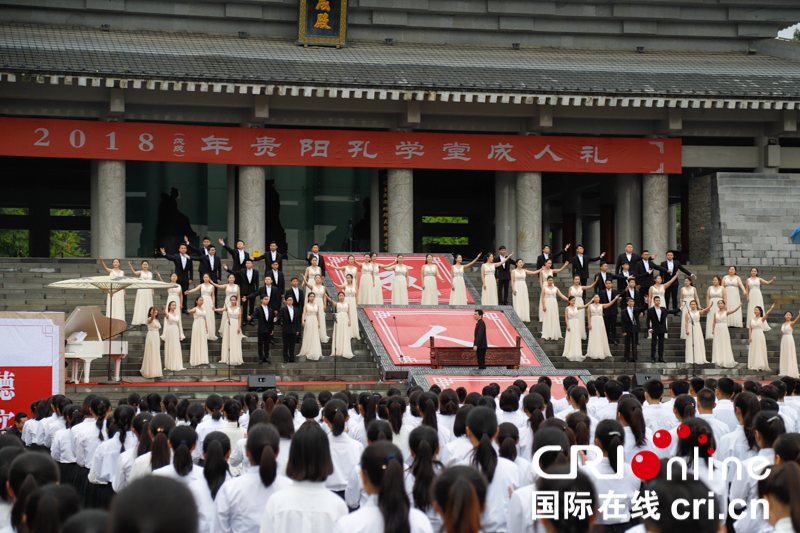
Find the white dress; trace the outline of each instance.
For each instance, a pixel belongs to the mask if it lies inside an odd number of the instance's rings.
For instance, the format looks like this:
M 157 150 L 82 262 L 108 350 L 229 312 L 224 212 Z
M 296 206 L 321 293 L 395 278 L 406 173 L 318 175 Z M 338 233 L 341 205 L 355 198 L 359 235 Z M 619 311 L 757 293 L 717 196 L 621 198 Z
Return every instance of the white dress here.
M 307 303 L 306 307 L 305 326 L 303 331 L 302 342 L 298 356 L 303 356 L 310 360 L 319 360 L 322 356 L 322 352 L 321 343 L 319 335 L 319 306 L 315 303 Z
M 552 269 L 545 269 L 543 268 L 539 275 L 539 280 L 540 292 L 546 286 L 546 282 L 547 278 L 553 275 Z M 544 318 L 544 313 L 542 309 L 542 303 L 541 298 L 539 298 L 538 311 L 538 318 L 539 322 L 543 322 Z M 583 300 L 581 299 L 581 305 L 583 305 Z
M 548 340 L 557 340 L 562 338 L 562 333 L 560 327 L 560 320 L 558 302 L 558 287 L 545 287 L 542 294 L 545 300 L 546 308 L 542 329 L 542 338 Z
M 238 297 L 239 291 L 239 286 L 235 284 L 234 285 L 226 284 L 225 287 L 225 300 L 222 307 L 226 310 L 222 314 L 220 327 L 218 331 L 219 331 L 220 335 L 224 335 L 224 332 L 227 328 L 228 317 L 227 313 L 227 309 L 230 304 L 230 299 L 233 295 Z M 243 339 L 246 336 L 242 335 Z M 232 323 L 234 322 L 232 319 Z
M 350 328 L 348 325 L 349 305 L 346 303 L 338 303 L 337 301 L 335 320 L 333 332 L 332 355 L 338 356 L 342 356 L 348 359 L 353 357 Z
M 695 300 L 694 295 L 694 287 L 690 287 L 687 291 L 687 287 L 681 287 L 681 299 L 683 304 L 683 308 L 681 316 L 681 324 L 685 323 L 686 316 L 690 309 L 690 302 Z M 685 328 L 681 327 L 681 334 L 680 338 L 685 340 L 686 336 Z M 698 308 L 700 307 L 698 300 Z
M 582 310 L 569 306 L 567 309 L 568 324 L 569 328 L 565 335 L 563 356 L 571 361 L 583 361 L 581 331 L 582 329 L 579 324 L 581 320 L 580 315 Z
M 713 313 L 716 324 L 712 345 L 712 363 L 716 366 L 723 368 L 733 368 L 737 365 L 732 352 L 726 311 Z
M 380 267 L 375 264 L 373 271 L 374 276 L 373 283 L 374 287 L 373 304 L 383 305 L 385 303 L 384 300 L 382 280 L 381 275 L 381 271 Z
M 350 331 L 351 329 L 351 338 L 360 339 L 360 331 L 358 325 L 356 294 L 356 287 L 345 286 L 344 290 L 345 298 L 345 302 L 348 304 L 351 324 Z
M 423 265 L 422 270 L 422 274 L 424 278 L 425 285 L 422 292 L 422 298 L 421 305 L 438 305 L 439 303 L 438 288 L 436 275 L 438 271 L 437 267 L 434 265 Z
M 700 317 L 700 313 L 697 311 L 687 313 L 690 320 L 688 324 L 690 335 L 686 335 L 687 324 L 682 323 L 681 330 L 684 335 L 685 341 L 685 359 L 687 364 L 695 363 L 696 364 L 707 364 L 706 356 L 705 343 Z
M 392 286 L 392 291 L 391 304 L 396 305 L 408 305 L 408 267 L 399 265 L 396 265 L 394 271 L 394 278 Z
M 161 325 L 156 319 L 146 325 L 148 330 L 146 337 L 142 365 L 140 372 L 144 378 L 153 378 L 162 377 L 162 369 L 160 349 L 161 340 L 159 334 Z
M 781 327 L 782 337 L 781 335 L 780 354 L 779 375 L 784 376 L 788 376 L 796 378 L 800 377 L 798 370 L 797 356 L 795 344 L 793 337 L 793 329 L 789 323 L 784 322 Z
M 143 325 L 147 324 L 149 310 L 153 305 L 153 289 L 137 289 L 136 294 L 134 308 L 131 324 L 134 325 Z M 141 271 L 139 278 L 141 280 L 153 280 L 153 273 Z
M 195 308 L 194 317 L 191 335 L 190 355 L 190 359 L 189 363 L 192 367 L 200 365 L 205 365 L 209 363 L 208 356 L 208 336 L 206 330 L 207 325 L 206 320 L 206 312 L 201 308 Z
M 580 287 L 575 287 L 574 285 L 569 288 L 569 296 L 574 296 L 575 300 L 576 308 L 584 305 L 583 296 L 583 292 Z M 580 333 L 582 341 L 587 339 L 585 309 L 580 309 L 578 312 L 580 319 Z
M 361 273 L 359 285 L 358 302 L 359 305 L 371 305 L 375 303 L 373 300 L 374 292 L 373 269 L 372 264 L 362 263 L 361 268 Z
M 498 304 L 497 281 L 495 275 L 496 266 L 487 262 L 483 266 L 483 284 L 481 296 L 481 305 L 486 306 L 497 306 Z
M 760 287 L 760 280 L 757 278 L 747 278 L 748 297 L 749 295 L 747 310 L 747 318 L 748 324 L 754 317 L 754 311 L 757 306 L 762 307 L 762 312 L 766 311 L 764 304 L 763 297 Z M 771 328 L 765 320 L 762 327 L 764 332 L 770 331 Z
M 308 267 L 309 271 L 307 278 L 307 282 L 311 285 L 315 284 L 315 279 L 316 275 L 321 275 L 321 267 Z M 306 299 L 311 290 L 306 285 L 305 292 Z
M 453 266 L 452 269 L 453 274 L 449 304 L 450 305 L 467 305 L 466 287 L 464 277 L 464 266 Z
M 603 318 L 603 309 L 602 305 L 595 305 L 593 304 L 589 306 L 590 317 L 592 329 L 589 331 L 586 357 L 592 359 L 604 359 L 611 356 Z
M 121 290 L 111 295 L 107 295 L 107 301 L 106 316 L 111 318 L 118 319 L 125 321 L 125 291 Z M 124 272 L 112 270 L 109 274 L 110 278 L 124 277 Z
M 220 363 L 235 366 L 243 364 L 242 349 L 241 341 L 242 337 L 241 333 L 236 333 L 239 328 L 239 318 L 241 311 L 241 306 L 234 307 L 226 306 L 226 312 L 230 317 L 230 332 L 227 320 L 223 322 L 222 326 L 221 355 Z
M 759 318 L 754 318 L 751 322 L 751 334 L 752 342 L 750 342 L 748 357 L 748 369 L 759 371 L 770 371 L 768 361 L 766 341 L 763 330 L 763 319 Z
M 182 362 L 182 355 L 179 332 L 180 322 L 180 309 L 174 315 L 167 312 L 166 320 L 167 324 L 165 328 L 164 363 L 165 370 L 176 371 L 180 371 L 184 370 Z
M 319 326 L 318 324 L 320 341 L 325 344 L 330 340 L 327 334 L 326 327 L 326 307 L 324 303 L 324 298 L 325 290 L 324 286 L 315 286 L 313 290 L 316 295 L 315 303 L 319 309 Z
M 185 336 L 183 331 L 181 315 L 181 305 L 180 294 L 183 288 L 179 287 L 167 289 L 168 295 L 166 304 L 166 308 L 168 311 L 172 301 L 176 302 L 176 313 L 178 321 L 179 336 L 179 340 L 184 340 Z M 164 328 L 161 339 L 166 341 L 167 322 L 167 318 L 165 315 L 164 320 Z
M 733 309 L 739 306 L 741 302 L 739 285 L 738 287 L 738 277 L 725 276 L 723 279 L 723 283 L 726 293 L 726 305 L 728 309 Z M 743 327 L 742 312 L 740 308 L 737 311 L 727 316 L 727 322 L 729 327 L 739 328 Z
M 530 307 L 529 296 L 526 281 L 526 277 L 527 275 L 524 269 L 520 270 L 514 269 L 512 272 L 514 283 L 513 287 L 516 294 L 512 294 L 512 300 L 513 308 L 522 321 L 527 323 L 530 322 Z
M 212 341 L 217 340 L 216 331 L 214 305 L 213 297 L 214 289 L 213 285 L 200 284 L 200 293 L 203 299 L 203 309 L 205 312 L 205 319 L 207 324 L 208 334 L 208 339 Z
M 346 277 L 348 274 L 352 276 L 353 280 L 353 282 L 357 284 L 358 280 L 358 267 L 354 265 L 353 266 L 347 265 L 344 266 L 345 282 L 346 284 Z
M 716 289 L 712 286 L 709 290 L 709 300 L 711 308 L 706 316 L 706 339 L 713 339 L 712 327 L 715 319 L 715 315 L 718 309 L 718 302 L 723 299 L 724 289 L 723 287 Z

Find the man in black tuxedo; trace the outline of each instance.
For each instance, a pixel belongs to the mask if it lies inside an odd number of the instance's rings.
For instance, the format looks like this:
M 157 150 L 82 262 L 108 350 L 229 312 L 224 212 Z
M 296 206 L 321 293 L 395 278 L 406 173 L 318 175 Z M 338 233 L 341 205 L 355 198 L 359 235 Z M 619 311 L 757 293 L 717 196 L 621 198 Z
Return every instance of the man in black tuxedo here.
M 633 272 L 637 280 L 637 287 L 642 295 L 645 295 L 649 293 L 649 288 L 654 285 L 654 271 L 658 270 L 663 273 L 667 273 L 666 269 L 656 264 L 653 260 L 655 256 L 651 260 L 649 250 L 644 250 L 640 258 L 633 267 Z
M 289 288 L 284 294 L 284 299 L 290 295 L 293 297 L 293 304 L 296 309 L 302 310 L 304 303 L 304 292 L 299 284 L 299 280 L 296 276 L 291 278 L 291 283 Z
M 285 299 L 286 305 L 280 310 L 279 317 L 282 326 L 283 348 L 283 357 L 284 363 L 296 362 L 294 351 L 296 343 L 300 336 L 301 328 L 301 311 L 293 307 L 293 298 L 290 293 Z
M 636 264 L 641 258 L 641 256 L 633 252 L 633 246 L 631 243 L 627 243 L 625 247 L 625 252 L 619 255 L 616 265 L 616 273 L 619 274 L 622 268 L 622 264 L 626 262 L 632 266 Z
M 630 278 L 635 277 L 631 269 L 631 265 L 627 263 L 623 263 L 622 267 L 617 275 L 617 281 L 618 289 L 621 293 L 628 287 Z M 621 305 L 625 305 L 624 301 Z
M 498 284 L 497 293 L 498 291 L 498 301 L 499 305 L 508 305 L 508 295 L 512 268 L 510 265 L 510 261 L 500 264 L 506 257 L 506 250 L 505 246 L 500 246 L 498 255 L 493 262 L 497 263 L 495 271 L 495 277 Z
M 572 271 L 573 277 L 578 276 L 582 285 L 586 287 L 589 273 L 589 263 L 601 260 L 605 256 L 605 251 L 599 257 L 593 258 L 589 258 L 584 255 L 584 248 L 582 244 L 578 244 L 576 247 L 576 253 L 572 263 Z M 584 300 L 586 299 L 584 290 Z
M 255 317 L 258 321 L 258 327 L 257 331 L 259 363 L 270 363 L 269 356 L 270 346 L 274 332 L 274 324 L 275 318 L 273 315 L 268 296 L 265 295 L 260 298 L 261 305 L 257 306 L 255 310 Z M 248 315 L 248 321 L 252 322 L 252 317 Z
M 553 254 L 550 253 L 551 250 L 549 245 L 545 245 L 542 249 L 542 254 L 537 258 L 536 269 L 538 270 L 542 268 L 545 264 L 548 259 L 552 260 L 554 264 L 558 258 L 564 254 L 569 248 L 571 244 L 567 244 L 563 250 L 557 253 Z
M 282 272 L 282 267 L 283 255 L 277 251 L 277 245 L 275 241 L 272 241 L 269 245 L 269 252 L 263 255 L 258 258 L 254 259 L 256 261 L 267 260 L 267 262 L 270 266 L 274 261 L 278 261 L 278 270 Z
M 627 298 L 633 298 L 635 302 L 635 306 L 642 309 L 646 309 L 646 306 L 641 298 L 640 292 L 636 288 L 636 280 L 635 276 L 630 276 L 628 279 L 628 286 L 621 291 L 620 292 L 621 297 L 620 306 L 623 310 L 627 305 Z
M 485 324 L 482 318 L 483 316 L 483 311 L 479 309 L 474 311 L 474 317 L 476 321 L 476 325 L 474 335 L 473 351 L 476 353 L 479 369 L 486 369 L 485 360 L 485 354 L 488 346 L 487 342 Z
M 272 319 L 275 320 L 281 307 L 281 300 L 282 294 L 272 283 L 272 279 L 268 274 L 264 279 L 264 285 L 252 293 L 242 297 L 243 305 L 248 301 L 259 301 L 266 296 L 269 298 L 269 307 L 272 312 Z
M 324 278 L 326 274 L 326 270 L 323 256 L 319 252 L 319 245 L 315 243 L 311 248 L 311 252 L 307 256 L 307 261 L 310 267 L 311 263 L 311 258 L 315 257 L 317 261 L 317 266 L 320 267 L 322 277 Z
M 237 273 L 245 268 L 246 264 L 246 261 L 251 259 L 248 253 L 244 249 L 244 241 L 238 239 L 236 242 L 236 250 L 232 249 L 225 244 L 223 239 L 219 239 L 219 243 L 224 247 L 231 257 L 233 262 L 232 272 Z
M 238 280 L 241 294 L 253 295 L 259 289 L 259 276 L 258 271 L 254 269 L 252 260 L 248 258 L 245 264 L 245 269 L 238 273 Z M 248 315 L 253 315 L 254 311 L 255 298 L 252 299 L 248 298 L 249 301 L 245 302 L 243 300 L 242 310 L 243 314 L 249 307 Z M 253 325 L 253 320 L 248 320 L 246 324 Z
M 273 286 L 277 289 L 283 294 L 285 291 L 285 277 L 283 273 L 278 268 L 279 265 L 277 260 L 271 262 L 271 270 L 265 271 L 265 275 L 271 277 Z
M 664 363 L 664 337 L 667 332 L 667 323 L 666 319 L 669 314 L 679 314 L 681 309 L 669 310 L 665 308 L 660 308 L 660 296 L 654 296 L 652 306 L 648 311 L 647 317 L 648 329 L 652 336 L 651 345 L 651 362 L 656 363 L 656 347 L 658 350 L 658 362 Z
M 619 344 L 616 334 L 616 325 L 618 313 L 616 305 L 612 305 L 603 310 L 603 317 L 608 341 L 614 344 Z M 618 291 L 613 288 L 613 280 L 607 279 L 605 283 L 605 288 L 600 291 L 599 295 L 601 304 L 607 304 L 613 302 L 615 298 L 619 296 Z
M 216 250 L 215 246 L 211 245 L 209 240 L 209 246 L 200 250 L 187 244 L 187 246 L 193 254 L 192 259 L 198 262 L 198 270 L 201 283 L 205 274 L 209 275 L 211 282 L 220 284 L 221 278 L 222 264 L 219 258 L 216 254 Z M 213 288 L 215 301 L 217 301 L 217 287 Z
M 202 248 L 198 248 L 193 246 L 186 235 L 184 235 L 183 238 L 189 252 L 195 255 L 207 255 L 208 249 L 211 245 L 211 240 L 207 237 L 203 237 L 202 242 Z
M 622 308 L 620 321 L 623 334 L 625 341 L 624 362 L 628 362 L 632 357 L 632 361 L 638 362 L 638 346 L 639 320 L 643 315 L 643 309 L 636 306 L 636 300 L 632 297 L 626 297 L 626 305 Z
M 696 279 L 697 277 L 686 269 L 678 260 L 674 259 L 674 252 L 669 250 L 666 254 L 666 261 L 662 262 L 661 266 L 667 270 L 667 281 L 673 277 L 679 270 L 686 275 Z M 672 300 L 672 308 L 674 309 L 678 308 L 680 304 L 679 291 L 679 283 L 672 283 L 666 290 L 665 295 L 666 303 L 666 307 L 670 308 L 670 300 Z
M 178 278 L 178 283 L 181 287 L 184 294 L 189 289 L 189 285 L 193 283 L 193 263 L 192 259 L 187 253 L 187 247 L 184 243 L 179 246 L 179 254 L 167 255 L 164 248 L 160 249 L 162 256 L 174 263 L 175 272 Z M 187 309 L 187 302 L 188 298 L 182 297 L 183 302 L 182 311 L 188 314 Z
M 595 294 L 599 294 L 601 291 L 605 290 L 606 285 L 606 281 L 618 279 L 618 276 L 608 271 L 608 264 L 605 262 L 601 262 L 600 267 L 600 272 L 595 275 Z

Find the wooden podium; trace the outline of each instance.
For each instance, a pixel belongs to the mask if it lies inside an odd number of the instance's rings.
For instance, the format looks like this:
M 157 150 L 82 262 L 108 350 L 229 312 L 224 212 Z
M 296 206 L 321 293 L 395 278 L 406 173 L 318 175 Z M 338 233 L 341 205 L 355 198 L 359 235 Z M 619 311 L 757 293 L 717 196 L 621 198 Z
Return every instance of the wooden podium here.
M 471 347 L 435 347 L 434 337 L 430 337 L 430 343 L 431 369 L 440 369 L 446 366 L 478 366 L 477 356 Z M 521 349 L 521 338 L 517 335 L 515 347 L 495 347 L 487 348 L 485 358 L 485 366 L 504 366 L 510 369 L 519 369 Z

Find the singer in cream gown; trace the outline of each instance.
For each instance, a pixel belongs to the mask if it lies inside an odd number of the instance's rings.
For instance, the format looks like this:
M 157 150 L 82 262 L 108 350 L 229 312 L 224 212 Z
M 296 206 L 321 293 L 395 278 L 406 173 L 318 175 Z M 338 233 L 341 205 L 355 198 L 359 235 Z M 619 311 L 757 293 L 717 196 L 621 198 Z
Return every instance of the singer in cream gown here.
M 568 328 L 565 335 L 564 342 L 564 349 L 562 355 L 569 360 L 578 362 L 583 361 L 581 331 L 586 329 L 579 326 L 581 319 L 581 310 L 577 309 L 574 305 L 569 305 L 566 310 L 567 322 Z
M 378 305 L 382 305 L 385 303 L 384 300 L 383 288 L 381 274 L 381 270 L 377 263 L 372 263 L 375 265 L 373 271 L 374 278 L 373 281 L 373 288 L 374 292 L 373 299 L 373 303 Z
M 178 287 L 167 289 L 168 295 L 166 306 L 169 310 L 170 303 L 174 301 L 177 303 L 177 317 L 179 336 L 179 340 L 181 341 L 185 339 L 185 335 L 183 331 L 181 313 L 181 305 L 180 294 L 182 289 L 179 285 Z M 166 341 L 166 337 L 168 322 L 166 315 L 164 321 L 164 328 L 161 339 Z
M 351 342 L 350 326 L 348 325 L 349 307 L 348 303 L 336 302 L 336 311 L 333 332 L 332 355 L 339 356 L 349 359 L 353 357 Z
M 467 291 L 464 278 L 464 266 L 453 265 L 452 270 L 452 282 L 449 305 L 467 305 Z
M 319 311 L 319 338 L 322 343 L 326 343 L 330 341 L 329 337 L 326 330 L 326 319 L 325 290 L 324 286 L 318 285 L 313 287 L 313 291 L 316 295 L 315 302 L 317 304 Z
M 222 314 L 220 326 L 219 330 L 218 330 L 221 335 L 223 335 L 228 323 L 227 307 L 229 306 L 230 299 L 232 296 L 236 296 L 238 301 L 239 293 L 239 286 L 235 284 L 227 284 L 224 286 L 225 290 L 224 310 Z M 236 322 L 232 318 L 231 323 Z M 243 339 L 246 336 L 242 335 Z
M 690 302 L 695 300 L 695 288 L 692 286 L 687 289 L 687 287 L 683 287 L 680 289 L 681 299 L 683 306 L 681 317 L 681 323 L 685 324 L 686 320 L 686 316 L 690 310 Z M 681 339 L 686 339 L 686 331 L 682 326 L 681 331 Z M 699 307 L 699 300 L 698 305 Z
M 572 286 L 569 289 L 568 297 L 571 296 L 575 297 L 575 304 L 576 308 L 580 308 L 584 306 L 583 295 L 583 286 Z M 580 333 L 580 337 L 583 341 L 587 339 L 586 318 L 586 311 L 584 307 L 583 309 L 578 309 L 579 322 L 581 323 L 577 326 Z
M 314 280 L 317 275 L 321 275 L 321 268 L 317 266 L 315 267 L 310 266 L 307 267 L 306 278 L 308 280 Z M 307 299 L 309 293 L 311 292 L 311 288 L 305 287 L 305 295 Z
M 360 340 L 360 331 L 358 325 L 356 293 L 356 287 L 349 285 L 344 287 L 345 301 L 348 305 L 348 309 L 350 317 L 350 323 L 351 337 Z
M 741 302 L 739 284 L 741 282 L 738 276 L 732 276 L 728 275 L 723 278 L 723 283 L 726 293 L 726 302 L 727 308 L 732 309 L 738 307 Z M 742 313 L 741 308 L 727 317 L 728 327 L 740 328 L 743 327 Z
M 182 356 L 179 331 L 180 323 L 180 310 L 178 307 L 174 313 L 166 312 L 165 340 L 164 351 L 164 366 L 166 370 L 173 371 L 183 371 Z
M 216 328 L 213 296 L 214 290 L 214 286 L 210 284 L 207 285 L 204 283 L 200 285 L 200 293 L 203 299 L 203 309 L 208 331 L 208 340 L 214 341 L 218 339 L 216 335 Z
M 319 308 L 314 298 L 312 301 L 305 304 L 305 322 L 303 331 L 301 348 L 298 355 L 314 361 L 319 360 L 322 356 L 322 351 L 321 342 L 319 334 Z
M 242 347 L 242 337 L 239 320 L 241 312 L 241 306 L 232 307 L 231 305 L 226 305 L 226 312 L 230 319 L 230 328 L 227 321 L 222 323 L 221 356 L 220 363 L 225 364 L 229 362 L 231 366 L 238 366 L 243 364 Z
M 764 309 L 764 305 L 763 296 L 760 288 L 761 282 L 759 278 L 753 278 L 751 277 L 747 279 L 748 296 L 747 315 L 748 324 L 754 317 L 754 313 L 755 307 L 759 306 Z M 762 325 L 762 327 L 764 332 L 770 331 L 771 328 L 765 320 Z
M 147 333 L 145 341 L 144 353 L 140 372 L 142 376 L 149 379 L 163 377 L 162 371 L 161 352 L 160 346 L 161 340 L 159 333 L 161 326 L 160 322 L 156 318 L 147 324 Z
M 719 311 L 713 314 L 716 322 L 713 335 L 712 350 L 712 364 L 722 368 L 734 368 L 737 364 L 733 356 L 730 339 L 730 334 L 728 328 L 728 316 L 726 311 Z
M 789 376 L 795 378 L 799 378 L 800 374 L 798 370 L 797 356 L 795 344 L 793 337 L 793 328 L 791 322 L 785 322 L 781 327 L 780 361 L 779 366 L 779 375 L 784 376 Z
M 201 307 L 195 307 L 193 315 L 194 315 L 193 324 L 191 334 L 190 357 L 189 363 L 191 367 L 209 364 L 208 355 L 208 338 L 206 316 L 205 310 Z
M 589 331 L 588 338 L 586 357 L 592 359 L 604 359 L 612 356 L 611 355 L 605 328 L 605 323 L 603 319 L 603 306 L 598 304 L 592 304 L 588 306 L 591 328 Z
M 153 304 L 153 289 L 138 289 L 137 288 L 131 325 L 147 325 L 148 313 Z M 154 275 L 150 272 L 139 271 L 139 280 L 152 280 Z
M 438 268 L 434 265 L 427 265 L 427 264 L 422 267 L 422 276 L 423 274 L 425 284 L 422 293 L 422 305 L 438 305 L 439 301 L 437 279 Z
M 495 266 L 493 263 L 485 262 L 482 267 L 483 283 L 481 297 L 481 305 L 486 306 L 497 306 L 498 304 L 497 281 L 495 275 Z
M 529 295 L 527 287 L 526 278 L 527 274 L 524 268 L 522 269 L 516 269 L 512 270 L 513 283 L 512 298 L 512 304 L 514 310 L 523 322 L 530 323 L 530 306 Z
M 396 305 L 408 305 L 408 268 L 404 265 L 396 265 L 394 269 L 394 277 L 392 285 L 392 291 L 391 304 Z
M 763 326 L 764 320 L 760 318 L 754 318 L 750 323 L 751 327 L 751 331 L 750 335 L 752 340 L 750 343 L 748 354 L 748 369 L 759 371 L 769 371 L 766 341 L 763 330 Z
M 711 286 L 708 290 L 708 295 L 709 305 L 711 309 L 706 316 L 706 339 L 713 339 L 712 327 L 715 320 L 715 311 L 718 310 L 718 301 L 723 300 L 723 296 L 725 289 L 721 286 L 717 288 Z
M 707 364 L 706 351 L 700 312 L 690 310 L 686 315 L 681 327 L 685 340 L 685 360 L 687 364 Z M 688 328 L 689 334 L 685 334 Z
M 121 290 L 111 295 L 107 295 L 106 304 L 106 316 L 115 319 L 126 320 L 125 313 L 125 290 Z M 110 279 L 124 277 L 124 272 L 112 270 L 109 274 Z M 181 291 L 179 287 L 177 291 Z
M 541 270 L 539 276 L 540 294 L 546 284 L 547 277 L 553 276 L 553 269 L 545 266 Z M 544 321 L 544 312 L 542 308 L 542 301 L 540 296 L 538 304 L 538 320 L 540 323 Z
M 559 289 L 554 286 L 545 286 L 542 293 L 545 305 L 544 320 L 542 328 L 542 338 L 546 340 L 557 340 L 562 338 L 562 333 L 560 327 L 560 315 L 558 305 L 558 301 Z
M 361 272 L 358 295 L 358 305 L 371 305 L 375 303 L 373 300 L 374 294 L 373 269 L 373 264 L 365 262 L 361 264 Z

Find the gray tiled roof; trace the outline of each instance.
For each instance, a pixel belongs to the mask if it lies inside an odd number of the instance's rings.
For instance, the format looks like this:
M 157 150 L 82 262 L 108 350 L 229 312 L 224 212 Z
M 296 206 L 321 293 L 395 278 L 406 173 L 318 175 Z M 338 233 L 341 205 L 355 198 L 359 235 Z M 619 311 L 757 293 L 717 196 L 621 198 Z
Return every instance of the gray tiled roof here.
M 796 97 L 800 92 L 800 62 L 762 55 L 684 51 L 636 51 L 550 48 L 525 48 L 518 50 L 497 47 L 412 43 L 396 43 L 393 47 L 382 42 L 356 41 L 341 49 L 296 46 L 290 38 L 240 37 L 226 34 L 115 29 L 106 32 L 94 27 L 21 24 L 1 24 L 0 29 L 0 69 L 9 72 L 148 78 L 205 81 L 323 85 L 401 89 L 429 89 L 462 91 L 584 93 L 661 96 L 710 95 L 757 98 Z

